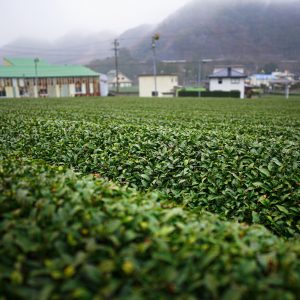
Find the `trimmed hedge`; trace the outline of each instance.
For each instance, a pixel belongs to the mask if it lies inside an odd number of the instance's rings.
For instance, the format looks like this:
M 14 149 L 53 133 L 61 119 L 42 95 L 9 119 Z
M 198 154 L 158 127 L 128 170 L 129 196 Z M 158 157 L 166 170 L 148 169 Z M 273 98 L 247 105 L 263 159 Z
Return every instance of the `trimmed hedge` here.
M 238 91 L 231 91 L 227 92 L 221 91 L 201 91 L 203 92 L 195 91 L 182 90 L 178 92 L 178 96 L 181 97 L 199 97 L 199 93 L 201 97 L 209 97 L 228 98 L 240 98 L 240 92 Z
M 0 170 L 0 203 L 1 207 L 0 230 L 0 281 L 1 299 L 19 299 L 42 300 L 68 299 L 97 300 L 114 299 L 131 300 L 156 299 L 194 300 L 198 299 L 249 300 L 255 299 L 268 300 L 280 299 L 295 300 L 300 293 L 300 244 L 297 240 L 289 242 L 277 237 L 259 225 L 249 226 L 242 224 L 223 221 L 216 216 L 196 210 L 189 210 L 174 206 L 157 193 L 142 194 L 131 189 L 118 187 L 110 182 L 104 182 L 97 174 L 82 176 L 62 167 L 50 166 L 42 162 L 24 158 L 20 160 L 18 156 L 0 157 L 4 160 Z
M 97 98 L 1 100 L 0 125 L 0 300 L 16 299 L 49 300 L 63 299 L 102 300 L 184 299 L 191 300 L 266 299 L 297 300 L 300 293 L 300 207 L 300 150 L 299 121 L 300 103 L 298 99 L 283 100 L 270 99 L 243 101 L 235 99 L 150 99 L 116 97 L 112 99 Z
M 0 132 L 7 154 L 17 150 L 20 155 L 44 160 L 51 164 L 64 165 L 86 174 L 96 172 L 103 177 L 122 184 L 127 184 L 142 191 L 151 190 L 159 190 L 178 203 L 184 203 L 190 207 L 200 207 L 229 219 L 236 219 L 242 222 L 262 224 L 278 235 L 289 237 L 300 234 L 299 204 L 300 192 L 299 186 L 300 178 L 299 162 L 300 158 L 299 145 L 300 139 L 296 123 L 289 114 L 289 121 L 274 120 L 273 114 L 260 119 L 260 114 L 251 117 L 248 109 L 249 117 L 229 122 L 223 119 L 217 121 L 222 127 L 217 128 L 217 123 L 207 118 L 202 117 L 199 123 L 195 123 L 196 128 L 188 128 L 187 124 L 180 127 L 174 123 L 166 123 L 162 126 L 156 126 L 143 121 L 138 124 L 130 124 L 132 116 L 120 121 L 112 121 L 110 117 L 97 123 L 84 121 L 85 117 L 77 117 L 78 121 L 62 120 L 56 115 L 35 118 L 31 116 L 18 116 L 15 110 L 12 115 L 3 116 Z M 238 103 L 244 104 L 239 100 L 230 100 L 235 102 L 238 110 Z M 213 109 L 213 116 L 218 116 Z M 266 125 L 258 125 L 264 121 Z M 185 121 L 180 120 L 180 125 Z M 204 107 L 203 101 L 200 106 Z

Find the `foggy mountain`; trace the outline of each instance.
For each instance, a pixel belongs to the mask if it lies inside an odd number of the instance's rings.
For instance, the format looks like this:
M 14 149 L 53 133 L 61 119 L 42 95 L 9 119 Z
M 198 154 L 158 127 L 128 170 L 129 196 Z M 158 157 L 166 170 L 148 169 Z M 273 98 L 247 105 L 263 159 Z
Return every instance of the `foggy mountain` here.
M 156 27 L 154 31 L 160 33 L 161 38 L 157 46 L 157 52 L 161 59 L 189 59 L 214 58 L 233 59 L 238 62 L 255 60 L 260 61 L 274 61 L 298 59 L 300 54 L 300 1 L 261 1 L 257 0 L 235 1 L 213 1 L 207 2 L 195 0 L 173 14 Z M 149 35 L 133 50 L 133 54 L 141 58 L 149 53 Z
M 160 59 L 169 60 L 197 60 L 203 58 L 221 59 L 238 63 L 252 62 L 257 63 L 279 62 L 283 60 L 292 60 L 299 59 L 300 49 L 300 1 L 292 0 L 245 0 L 241 1 L 233 0 L 225 0 L 221 1 L 213 0 L 209 2 L 202 0 L 194 0 L 168 17 L 162 22 L 156 26 L 142 25 L 126 31 L 119 36 L 120 48 L 130 49 L 131 57 L 136 61 L 151 61 L 151 37 L 154 33 L 158 32 L 162 38 L 157 42 L 157 54 Z M 117 35 L 109 32 L 100 32 L 96 34 L 75 31 L 55 41 L 51 42 L 22 38 L 0 48 L 0 58 L 7 56 L 32 57 L 40 57 L 53 63 L 85 64 L 97 58 L 99 67 L 103 59 L 113 56 L 112 44 Z
M 1 61 L 5 57 L 39 57 L 52 63 L 63 64 L 84 64 L 98 57 L 103 58 L 112 55 L 112 42 L 116 35 L 113 33 L 104 31 L 102 32 L 92 34 L 76 30 L 52 42 L 37 39 L 27 38 L 20 38 L 0 48 L 0 57 Z
M 152 31 L 155 30 L 156 26 L 152 25 L 147 25 L 145 24 L 128 30 L 121 34 L 118 38 L 120 42 L 120 47 L 125 48 L 132 49 L 139 46 L 142 40 L 149 36 L 151 37 Z

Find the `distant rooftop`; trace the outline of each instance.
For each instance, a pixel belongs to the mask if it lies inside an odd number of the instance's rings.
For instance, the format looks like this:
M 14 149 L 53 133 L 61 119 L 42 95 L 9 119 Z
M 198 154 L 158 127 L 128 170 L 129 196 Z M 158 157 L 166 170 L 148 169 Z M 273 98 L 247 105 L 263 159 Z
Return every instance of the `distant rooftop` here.
M 36 58 L 4 58 L 4 65 L 7 66 L 16 66 L 23 67 L 34 66 Z M 37 62 L 39 66 L 49 66 L 51 65 L 47 62 L 43 60 L 39 59 L 36 59 L 39 61 Z
M 112 82 L 113 81 L 117 82 L 116 81 L 116 70 L 112 70 L 107 73 L 108 80 Z M 124 80 L 124 79 L 128 81 L 129 82 L 131 82 L 131 79 L 126 76 L 125 74 L 120 71 L 118 71 L 118 75 L 119 79 Z
M 275 76 L 271 74 L 253 74 L 252 77 L 253 75 L 256 79 L 261 80 L 269 80 L 276 79 L 276 76 Z
M 238 70 L 234 68 L 230 67 L 226 67 L 226 68 L 219 69 L 209 76 L 209 78 L 246 78 L 247 76 L 246 77 L 245 73 L 238 71 L 241 69 Z
M 21 58 L 4 58 L 4 65 L 0 67 L 0 78 L 32 78 L 39 77 L 37 78 L 71 77 L 95 77 L 100 75 L 96 72 L 95 72 L 90 69 L 83 66 L 65 65 L 53 65 L 43 60 L 39 60 L 35 63 L 35 59 Z

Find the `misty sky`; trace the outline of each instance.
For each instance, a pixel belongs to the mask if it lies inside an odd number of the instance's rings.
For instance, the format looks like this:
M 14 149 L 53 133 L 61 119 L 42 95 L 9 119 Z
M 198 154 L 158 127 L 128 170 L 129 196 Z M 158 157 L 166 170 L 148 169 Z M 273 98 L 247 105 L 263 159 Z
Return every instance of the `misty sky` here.
M 20 37 L 25 37 L 42 38 L 50 40 L 60 37 L 69 32 L 77 30 L 84 32 L 98 32 L 104 30 L 120 33 L 130 28 L 143 24 L 154 24 L 160 22 L 167 16 L 190 1 L 188 0 L 151 0 L 147 1 L 139 0 L 10 0 L 8 1 L 1 1 L 0 34 L 0 46 Z

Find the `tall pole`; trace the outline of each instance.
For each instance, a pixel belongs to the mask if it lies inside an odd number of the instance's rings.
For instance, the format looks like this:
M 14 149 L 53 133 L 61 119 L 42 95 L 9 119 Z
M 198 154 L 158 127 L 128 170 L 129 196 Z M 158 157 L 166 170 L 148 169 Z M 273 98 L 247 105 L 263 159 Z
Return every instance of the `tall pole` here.
M 37 65 L 39 61 L 39 58 L 35 58 L 34 60 L 35 66 L 35 98 L 38 98 L 38 76 Z
M 199 60 L 198 65 L 198 90 L 199 88 L 198 93 L 198 97 L 201 97 L 201 90 L 200 92 L 201 85 L 201 81 L 202 77 L 201 79 L 202 75 L 201 77 L 202 65 L 201 66 L 202 62 L 203 61 Z
M 201 60 L 199 60 L 198 65 L 198 77 L 197 75 L 198 81 L 197 79 L 198 83 L 198 87 L 200 87 L 201 83 Z
M 157 68 L 156 51 L 156 41 L 159 40 L 160 36 L 158 34 L 154 34 L 156 35 L 152 36 L 152 43 L 153 61 L 153 68 L 154 86 L 154 91 L 153 96 L 157 97 L 158 96 L 157 85 Z
M 289 84 L 287 81 L 285 84 L 285 98 L 288 99 L 289 99 Z
M 118 57 L 119 43 L 118 39 L 115 39 L 114 42 L 114 50 L 113 48 L 115 55 L 115 63 L 116 79 L 116 92 L 119 93 L 119 74 Z
M 204 64 L 210 62 L 214 61 L 212 60 L 214 59 L 201 59 L 200 61 L 199 59 L 198 72 L 198 84 L 199 90 L 201 87 L 205 87 L 203 86 L 202 85 L 202 77 L 203 77 L 202 75 L 204 72 Z M 201 95 L 200 89 L 199 91 L 198 94 L 199 98 Z M 204 80 L 206 79 L 204 74 Z

